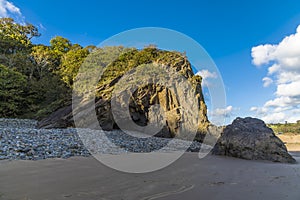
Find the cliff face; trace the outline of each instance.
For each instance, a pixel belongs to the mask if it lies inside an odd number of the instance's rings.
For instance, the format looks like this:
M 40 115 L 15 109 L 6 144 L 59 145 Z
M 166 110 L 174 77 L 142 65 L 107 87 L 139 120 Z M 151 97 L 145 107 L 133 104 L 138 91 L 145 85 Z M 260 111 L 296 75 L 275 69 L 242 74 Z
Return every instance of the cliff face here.
M 177 52 L 164 51 L 149 47 L 142 50 L 133 50 L 123 54 L 107 67 L 98 85 L 96 93 L 95 105 L 98 121 L 102 129 L 107 130 L 111 130 L 119 128 L 140 131 L 145 131 L 148 124 L 155 124 L 159 127 L 152 127 L 152 129 L 159 128 L 155 135 L 162 137 L 174 137 L 183 132 L 195 131 L 192 124 L 198 123 L 197 128 L 198 132 L 205 132 L 209 123 L 207 116 L 207 110 L 202 93 L 201 80 L 201 76 L 194 76 L 191 65 L 185 56 Z M 53 114 L 39 123 L 39 127 L 53 128 L 59 124 L 60 129 L 64 124 L 68 126 L 72 125 L 72 113 L 70 113 L 70 107 L 67 107 L 68 112 L 63 112 L 60 109 L 57 114 L 62 113 L 60 116 Z M 135 86 L 134 91 L 128 92 L 131 86 Z M 121 106 L 116 109 L 116 105 Z M 124 109 L 121 105 L 125 105 Z

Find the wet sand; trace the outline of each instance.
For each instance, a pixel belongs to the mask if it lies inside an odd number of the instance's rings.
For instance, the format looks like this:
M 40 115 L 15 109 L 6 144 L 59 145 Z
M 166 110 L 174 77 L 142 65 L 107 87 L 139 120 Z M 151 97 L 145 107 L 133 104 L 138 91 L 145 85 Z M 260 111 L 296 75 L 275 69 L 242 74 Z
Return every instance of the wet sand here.
M 205 158 L 200 160 L 196 153 L 186 153 L 183 157 L 168 167 L 155 172 L 144 174 L 129 174 L 116 171 L 103 165 L 93 158 L 74 157 L 66 160 L 60 159 L 50 159 L 38 161 L 0 161 L 0 200 L 61 200 L 65 199 L 76 200 L 128 200 L 153 200 L 157 199 L 162 200 L 193 200 L 210 199 L 217 200 L 234 199 L 238 200 L 243 199 L 248 200 L 257 199 L 286 200 L 284 199 L 296 200 L 300 199 L 300 164 L 283 164 L 260 161 L 250 161 L 210 155 Z M 300 162 L 300 152 L 293 153 L 298 162 Z

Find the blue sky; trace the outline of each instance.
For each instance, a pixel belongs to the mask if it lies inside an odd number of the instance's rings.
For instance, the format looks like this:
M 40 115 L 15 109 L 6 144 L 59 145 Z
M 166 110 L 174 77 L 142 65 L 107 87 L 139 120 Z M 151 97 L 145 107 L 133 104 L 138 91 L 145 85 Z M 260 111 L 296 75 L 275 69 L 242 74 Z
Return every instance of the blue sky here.
M 296 35 L 296 30 L 300 22 L 300 1 L 295 0 L 243 1 L 238 0 L 218 1 L 214 0 L 206 1 L 176 1 L 172 0 L 160 1 L 156 0 L 148 1 L 109 1 L 49 0 L 39 1 L 9 0 L 19 11 L 11 9 L 4 13 L 2 8 L 7 0 L 0 0 L 0 16 L 10 16 L 30 22 L 39 27 L 42 36 L 33 42 L 48 44 L 51 37 L 58 35 L 66 37 L 73 42 L 83 45 L 98 44 L 104 40 L 120 32 L 135 28 L 146 27 L 160 27 L 172 29 L 186 34 L 202 45 L 210 55 L 216 64 L 223 78 L 227 97 L 227 109 L 220 108 L 214 112 L 228 117 L 228 122 L 237 116 L 250 116 L 259 117 L 271 122 L 295 121 L 298 117 L 298 110 L 299 100 L 295 91 L 288 94 L 280 92 L 282 84 L 290 89 L 290 82 L 282 82 L 281 74 L 287 72 L 282 59 L 283 54 L 275 53 L 272 57 L 264 58 L 273 52 L 272 48 L 262 48 L 254 49 L 254 54 L 250 54 L 255 46 L 268 44 L 276 45 L 273 49 L 280 45 L 284 38 L 288 36 Z M 272 74 L 268 73 L 270 66 L 276 62 L 282 67 Z M 277 99 L 280 107 L 265 103 Z M 268 87 L 264 87 L 263 78 L 269 77 Z M 298 79 L 293 82 L 294 88 L 299 88 Z M 297 74 L 298 70 L 294 70 L 293 75 Z M 284 102 L 278 101 L 287 97 Z M 254 59 L 259 61 L 253 64 Z M 299 67 L 297 62 L 295 68 Z

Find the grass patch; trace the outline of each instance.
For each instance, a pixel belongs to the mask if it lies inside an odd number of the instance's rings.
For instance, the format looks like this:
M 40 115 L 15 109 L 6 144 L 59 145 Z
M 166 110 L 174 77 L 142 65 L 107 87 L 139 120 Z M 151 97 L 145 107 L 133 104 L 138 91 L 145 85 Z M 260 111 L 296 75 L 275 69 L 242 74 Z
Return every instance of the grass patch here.
M 278 124 L 280 123 L 276 124 L 268 124 L 268 127 L 272 128 L 275 133 L 281 135 L 279 134 L 290 135 L 299 135 L 300 133 L 300 122 L 296 122 L 298 123 L 292 123 Z

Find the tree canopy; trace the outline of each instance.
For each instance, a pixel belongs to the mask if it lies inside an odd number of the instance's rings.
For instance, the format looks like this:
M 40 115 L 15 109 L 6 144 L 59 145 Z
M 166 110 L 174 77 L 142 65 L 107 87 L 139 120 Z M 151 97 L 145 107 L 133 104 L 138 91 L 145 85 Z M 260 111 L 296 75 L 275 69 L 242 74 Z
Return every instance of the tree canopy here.
M 0 116 L 5 117 L 15 117 L 21 114 L 23 110 L 28 108 L 28 102 L 26 98 L 26 87 L 27 85 L 26 80 L 26 76 L 22 75 L 22 74 L 0 64 L 0 89 L 1 87 L 0 94 Z
M 56 36 L 50 40 L 50 45 L 32 44 L 32 38 L 41 36 L 38 30 L 33 24 L 19 24 L 10 18 L 0 18 L 0 45 L 1 81 L 0 95 L 1 100 L 0 109 L 0 117 L 23 117 L 38 118 L 48 114 L 67 102 L 70 98 L 71 94 L 71 88 L 72 80 L 80 63 L 89 54 L 89 49 L 85 49 L 79 45 L 73 44 L 67 39 L 60 36 Z M 22 106 L 19 105 L 23 102 Z

